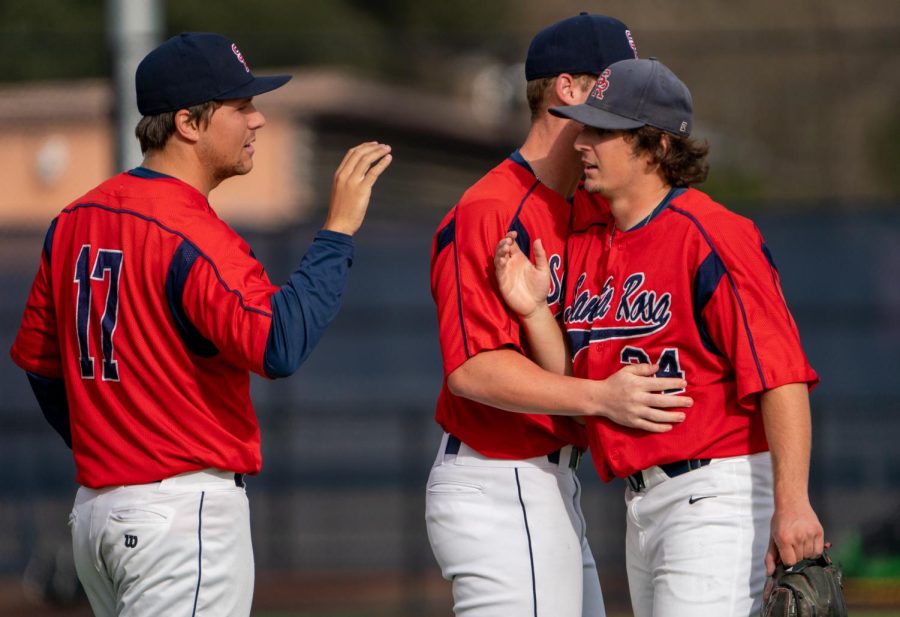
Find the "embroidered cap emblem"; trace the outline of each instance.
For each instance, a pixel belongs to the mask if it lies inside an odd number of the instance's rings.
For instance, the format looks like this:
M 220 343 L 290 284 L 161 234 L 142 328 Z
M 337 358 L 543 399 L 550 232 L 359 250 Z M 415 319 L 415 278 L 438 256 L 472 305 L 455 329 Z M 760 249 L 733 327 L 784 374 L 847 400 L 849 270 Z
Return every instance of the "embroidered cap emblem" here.
M 244 65 L 245 71 L 249 73 L 250 71 L 249 67 L 240 51 L 234 43 L 231 44 L 231 49 L 239 61 Z

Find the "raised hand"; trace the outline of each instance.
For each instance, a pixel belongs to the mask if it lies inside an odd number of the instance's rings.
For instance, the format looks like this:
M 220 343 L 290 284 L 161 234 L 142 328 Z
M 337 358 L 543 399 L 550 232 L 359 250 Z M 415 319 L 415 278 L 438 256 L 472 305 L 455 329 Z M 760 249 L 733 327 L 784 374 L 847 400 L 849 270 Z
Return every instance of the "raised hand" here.
M 350 149 L 335 172 L 329 209 L 324 229 L 352 235 L 358 230 L 364 219 L 370 201 L 372 186 L 391 161 L 390 146 L 374 142 L 367 142 Z
M 538 310 L 547 306 L 546 300 L 550 289 L 550 273 L 547 257 L 539 238 L 533 243 L 534 261 L 533 265 L 519 248 L 516 242 L 517 232 L 511 230 L 497 245 L 494 261 L 496 277 L 501 294 L 508 307 L 522 317 L 529 317 Z

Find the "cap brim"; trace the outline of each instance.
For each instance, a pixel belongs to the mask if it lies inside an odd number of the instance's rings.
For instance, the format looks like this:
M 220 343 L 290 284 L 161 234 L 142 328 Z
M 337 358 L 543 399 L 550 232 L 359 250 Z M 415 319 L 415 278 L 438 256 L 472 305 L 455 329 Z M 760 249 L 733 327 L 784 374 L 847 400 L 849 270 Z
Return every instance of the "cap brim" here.
M 221 94 L 214 100 L 226 100 L 246 98 L 256 96 L 276 89 L 287 83 L 293 77 L 289 75 L 276 75 L 272 76 L 263 76 L 255 77 L 250 81 L 230 91 Z
M 643 127 L 645 123 L 600 109 L 588 104 L 552 107 L 548 110 L 554 116 L 571 119 L 594 128 L 610 130 L 625 130 Z

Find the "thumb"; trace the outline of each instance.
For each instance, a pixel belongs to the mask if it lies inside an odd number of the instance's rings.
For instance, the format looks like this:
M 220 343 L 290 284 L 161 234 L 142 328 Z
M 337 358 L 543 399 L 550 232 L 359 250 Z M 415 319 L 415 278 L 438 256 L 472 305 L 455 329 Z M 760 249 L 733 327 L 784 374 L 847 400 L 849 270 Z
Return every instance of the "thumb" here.
M 533 245 L 534 261 L 536 268 L 540 271 L 544 271 L 549 270 L 549 267 L 546 252 L 543 247 L 541 239 L 536 239 Z

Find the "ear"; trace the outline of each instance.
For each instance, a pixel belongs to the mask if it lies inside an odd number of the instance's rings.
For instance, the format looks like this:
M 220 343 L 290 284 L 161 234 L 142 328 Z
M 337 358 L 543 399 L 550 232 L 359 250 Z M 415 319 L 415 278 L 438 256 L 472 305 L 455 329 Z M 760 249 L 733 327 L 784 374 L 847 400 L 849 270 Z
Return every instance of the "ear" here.
M 654 151 L 645 151 L 644 154 L 646 157 L 648 169 L 654 171 L 660 168 L 660 163 L 666 156 L 671 146 L 670 136 L 666 133 L 662 133 Z
M 666 132 L 661 134 L 658 148 L 660 153 L 660 158 L 665 158 L 671 146 L 670 137 Z
M 579 79 L 568 73 L 563 73 L 558 75 L 554 83 L 554 93 L 557 99 L 562 103 L 566 105 L 574 105 L 582 103 L 584 99 L 584 92 L 581 87 L 581 83 Z
M 193 143 L 199 140 L 200 136 L 200 129 L 199 122 L 192 119 L 190 112 L 186 109 L 181 109 L 176 112 L 174 117 L 175 133 L 185 140 Z

